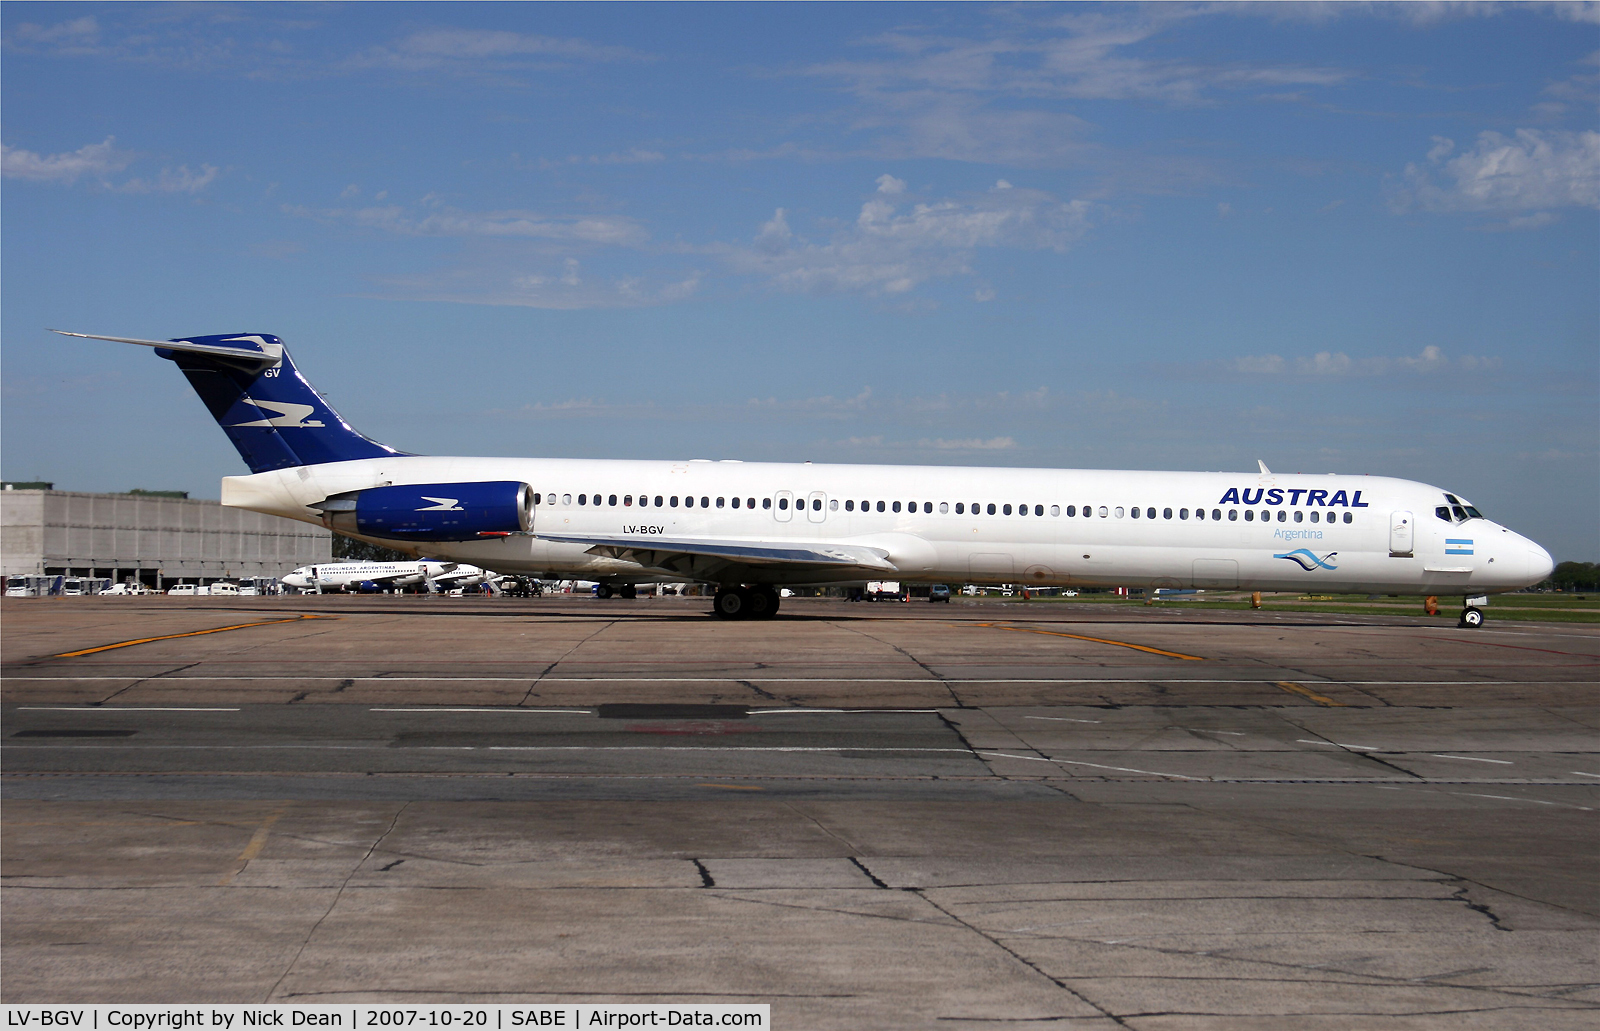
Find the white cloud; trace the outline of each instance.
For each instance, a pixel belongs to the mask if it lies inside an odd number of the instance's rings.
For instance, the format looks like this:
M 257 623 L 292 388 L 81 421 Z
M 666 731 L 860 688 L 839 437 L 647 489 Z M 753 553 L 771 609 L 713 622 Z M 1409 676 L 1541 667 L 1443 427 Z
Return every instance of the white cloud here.
M 1434 212 L 1478 212 L 1503 214 L 1564 207 L 1600 207 L 1600 132 L 1520 129 L 1511 137 L 1490 131 L 1480 133 L 1476 145 L 1458 153 L 1452 140 L 1436 136 L 1427 156 L 1428 165 L 1407 164 L 1404 175 L 1408 185 L 1391 194 L 1391 208 L 1400 213 L 1415 207 Z M 1434 182 L 1436 172 L 1444 182 Z
M 137 178 L 111 188 L 118 192 L 129 193 L 181 193 L 196 194 L 209 185 L 221 172 L 216 166 L 202 165 L 199 171 L 191 171 L 187 165 L 175 167 L 163 169 L 154 181 Z
M 903 193 L 907 185 L 905 180 L 899 179 L 890 174 L 886 173 L 876 180 L 877 187 L 879 193 L 891 195 Z
M 998 189 L 977 196 L 915 204 L 903 211 L 880 192 L 863 204 L 854 223 L 837 228 L 826 243 L 796 239 L 782 207 L 761 228 L 751 246 L 715 248 L 739 272 L 764 276 L 781 289 L 810 292 L 862 292 L 874 295 L 904 294 L 926 280 L 967 274 L 976 251 L 983 248 L 1064 251 L 1087 231 L 1092 206 L 1086 201 L 1062 202 L 1040 190 Z
M 594 276 L 586 273 L 577 259 L 567 258 L 553 265 L 536 271 L 508 269 L 498 262 L 488 266 L 382 279 L 378 282 L 396 292 L 382 296 L 450 303 L 569 310 L 642 307 L 682 301 L 694 295 L 699 288 L 700 274 L 694 271 L 682 279 L 666 281 L 635 276 Z
M 114 137 L 108 136 L 103 142 L 84 146 L 72 152 L 43 156 L 35 152 L 0 145 L 0 171 L 6 177 L 43 182 L 60 182 L 71 183 L 84 176 L 100 179 L 125 168 L 132 162 L 132 155 L 115 150 Z
M 1325 351 L 1289 360 L 1274 354 L 1238 357 L 1223 364 L 1230 371 L 1255 376 L 1280 376 L 1291 375 L 1310 378 L 1369 377 L 1404 373 L 1426 374 L 1451 372 L 1470 373 L 1494 371 L 1501 368 L 1501 358 L 1467 355 L 1452 360 L 1436 345 L 1427 345 L 1415 356 L 1351 358 L 1347 353 Z
M 592 244 L 632 246 L 642 244 L 649 236 L 635 220 L 617 216 L 595 215 L 551 216 L 525 211 L 465 212 L 449 209 L 419 216 L 398 205 L 375 206 L 353 209 L 312 209 L 304 206 L 284 205 L 281 209 L 287 214 L 355 225 L 406 236 L 493 237 L 529 238 Z
M 917 447 L 943 451 L 986 451 L 1015 449 L 1018 445 L 1014 438 L 1007 436 L 1001 436 L 985 439 L 981 438 L 951 439 L 923 439 L 918 441 Z
M 386 45 L 375 47 L 347 61 L 351 68 L 383 68 L 401 71 L 451 70 L 469 74 L 529 67 L 559 67 L 575 62 L 607 62 L 640 57 L 638 53 L 625 47 L 593 44 L 581 39 L 553 37 L 507 31 L 438 28 L 418 31 Z

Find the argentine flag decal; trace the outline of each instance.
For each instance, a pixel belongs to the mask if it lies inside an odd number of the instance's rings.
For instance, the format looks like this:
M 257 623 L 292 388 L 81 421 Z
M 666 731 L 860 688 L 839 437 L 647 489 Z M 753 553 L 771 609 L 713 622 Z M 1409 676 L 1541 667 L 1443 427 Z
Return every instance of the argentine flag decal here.
M 1447 539 L 1445 541 L 1446 546 L 1445 555 L 1473 555 L 1474 540 L 1470 539 Z

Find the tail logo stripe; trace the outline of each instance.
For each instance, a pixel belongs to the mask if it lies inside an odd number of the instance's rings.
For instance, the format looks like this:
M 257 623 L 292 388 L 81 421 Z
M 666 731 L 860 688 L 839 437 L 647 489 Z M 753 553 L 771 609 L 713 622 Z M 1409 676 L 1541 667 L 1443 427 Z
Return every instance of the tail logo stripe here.
M 231 424 L 232 427 L 252 427 L 319 428 L 325 425 L 321 420 L 306 420 L 315 410 L 314 406 L 289 402 L 246 399 L 241 398 L 243 402 L 263 411 L 270 411 L 278 414 L 266 419 Z

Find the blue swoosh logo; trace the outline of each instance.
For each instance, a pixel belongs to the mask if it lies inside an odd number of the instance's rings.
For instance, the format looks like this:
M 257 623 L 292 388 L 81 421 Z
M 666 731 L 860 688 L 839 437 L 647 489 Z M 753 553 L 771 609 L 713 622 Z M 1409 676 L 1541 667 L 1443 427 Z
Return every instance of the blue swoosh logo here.
M 1336 570 L 1337 566 L 1331 561 L 1338 552 L 1332 552 L 1322 557 L 1318 557 L 1307 549 L 1302 548 L 1283 554 L 1274 554 L 1275 558 L 1286 559 L 1296 562 L 1306 571 L 1317 569 Z

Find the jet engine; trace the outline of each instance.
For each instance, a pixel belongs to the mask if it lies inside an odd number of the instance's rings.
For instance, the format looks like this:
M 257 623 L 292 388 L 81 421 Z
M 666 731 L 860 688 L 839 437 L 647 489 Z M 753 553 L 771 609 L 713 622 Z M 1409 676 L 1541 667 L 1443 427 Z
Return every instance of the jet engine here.
M 378 487 L 336 495 L 311 506 L 323 511 L 323 524 L 334 531 L 400 540 L 428 542 L 464 541 L 524 532 L 532 529 L 534 497 L 529 484 L 513 481 L 414 484 Z

